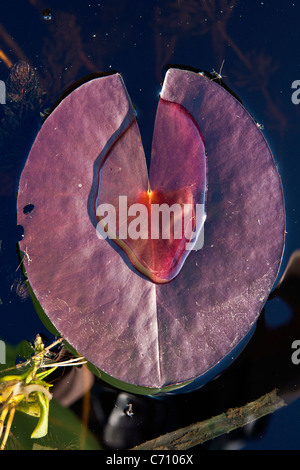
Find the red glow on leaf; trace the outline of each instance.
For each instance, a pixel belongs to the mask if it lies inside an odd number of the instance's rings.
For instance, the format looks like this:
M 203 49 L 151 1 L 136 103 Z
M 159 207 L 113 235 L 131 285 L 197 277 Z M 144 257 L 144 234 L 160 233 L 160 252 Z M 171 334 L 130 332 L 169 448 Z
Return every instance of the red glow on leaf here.
M 204 143 L 200 131 L 190 115 L 182 106 L 160 99 L 156 119 L 151 161 L 150 178 L 149 182 L 146 166 L 142 168 L 128 167 L 128 160 L 135 157 L 128 154 L 128 144 L 134 131 L 132 123 L 108 151 L 99 172 L 99 188 L 95 203 L 96 214 L 99 204 L 109 204 L 114 207 L 115 215 L 108 220 L 98 213 L 97 217 L 101 226 L 113 241 L 123 249 L 134 267 L 153 282 L 158 283 L 170 282 L 180 271 L 191 249 L 192 244 L 188 245 L 192 238 L 196 225 L 196 204 L 204 204 L 206 179 L 206 168 Z M 123 199 L 121 205 L 119 195 Z M 136 238 L 137 231 L 141 235 Z M 127 151 L 123 151 L 123 146 Z

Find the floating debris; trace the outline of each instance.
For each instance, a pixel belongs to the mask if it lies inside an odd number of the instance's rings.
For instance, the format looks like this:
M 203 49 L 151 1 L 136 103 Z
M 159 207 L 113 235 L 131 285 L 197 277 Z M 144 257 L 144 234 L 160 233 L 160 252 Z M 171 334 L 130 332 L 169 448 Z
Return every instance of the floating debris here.
M 43 9 L 42 14 L 44 20 L 47 21 L 51 21 L 52 19 L 52 12 L 48 9 Z

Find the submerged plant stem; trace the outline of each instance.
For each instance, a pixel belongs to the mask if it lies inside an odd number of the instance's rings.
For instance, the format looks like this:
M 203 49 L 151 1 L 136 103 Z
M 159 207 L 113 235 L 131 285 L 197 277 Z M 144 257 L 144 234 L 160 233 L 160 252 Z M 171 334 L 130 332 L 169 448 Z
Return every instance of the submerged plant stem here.
M 6 444 L 10 431 L 13 420 L 15 413 L 15 407 L 14 407 L 10 409 L 7 422 L 6 425 L 5 433 L 0 447 L 0 450 L 4 450 Z
M 264 395 L 258 399 L 241 407 L 230 409 L 221 414 L 201 422 L 196 423 L 161 436 L 155 439 L 147 441 L 133 448 L 132 450 L 181 450 L 188 449 L 241 427 L 275 411 L 285 405 L 284 400 L 278 396 L 276 388 L 274 390 Z

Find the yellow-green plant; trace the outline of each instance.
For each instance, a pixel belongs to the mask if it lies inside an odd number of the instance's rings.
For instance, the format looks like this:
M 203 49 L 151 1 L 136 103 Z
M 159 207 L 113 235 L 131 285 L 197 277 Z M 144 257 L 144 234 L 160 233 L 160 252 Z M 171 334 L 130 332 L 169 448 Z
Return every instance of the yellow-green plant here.
M 58 368 L 56 367 L 78 365 L 86 362 L 83 357 L 77 357 L 67 361 L 57 362 L 50 357 L 50 350 L 64 340 L 61 338 L 54 342 L 50 346 L 45 347 L 40 335 L 37 335 L 33 347 L 33 354 L 28 360 L 23 362 L 12 368 L 1 371 L 1 374 L 6 373 L 7 375 L 0 377 L 0 450 L 4 449 L 8 438 L 16 410 L 38 418 L 38 421 L 34 430 L 31 435 L 32 438 L 39 438 L 44 437 L 48 431 L 49 402 L 53 398 L 49 390 L 51 386 L 44 379 Z

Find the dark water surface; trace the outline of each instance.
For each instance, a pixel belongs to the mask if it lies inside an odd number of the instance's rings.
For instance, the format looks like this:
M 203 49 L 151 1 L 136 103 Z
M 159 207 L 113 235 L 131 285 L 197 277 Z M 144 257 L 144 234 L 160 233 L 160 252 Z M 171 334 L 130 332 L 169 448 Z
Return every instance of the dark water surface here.
M 13 0 L 2 2 L 0 22 L 0 79 L 6 82 L 11 65 L 21 60 L 28 63 L 39 79 L 39 88 L 34 81 L 34 77 L 27 70 L 19 70 L 9 88 L 10 102 L 0 105 L 0 205 L 0 337 L 8 344 L 14 345 L 25 339 L 33 341 L 37 333 L 44 333 L 51 342 L 51 336 L 38 318 L 24 285 L 15 246 L 19 235 L 16 229 L 15 198 L 19 177 L 32 143 L 41 123 L 40 112 L 49 109 L 73 83 L 89 74 L 116 71 L 121 73 L 135 108 L 146 154 L 150 158 L 153 125 L 161 83 L 167 66 L 172 64 L 221 73 L 227 86 L 235 92 L 252 115 L 263 127 L 263 132 L 271 148 L 282 179 L 286 205 L 287 225 L 286 247 L 278 280 L 283 273 L 292 254 L 299 249 L 300 232 L 299 139 L 300 106 L 293 82 L 300 79 L 299 23 L 300 5 L 298 1 L 172 0 L 130 0 L 74 1 Z M 90 427 L 103 445 L 109 448 L 127 448 L 163 433 L 219 413 L 230 407 L 239 406 L 277 387 L 288 402 L 287 406 L 252 425 L 206 443 L 202 449 L 300 449 L 300 402 L 298 398 L 300 389 L 300 366 L 292 363 L 292 342 L 300 338 L 300 268 L 297 260 L 292 274 L 267 303 L 258 323 L 256 332 L 246 349 L 231 369 L 205 389 L 186 395 L 155 401 L 147 397 L 127 395 L 98 382 L 92 387 Z M 76 414 L 81 417 L 81 399 L 69 403 Z

